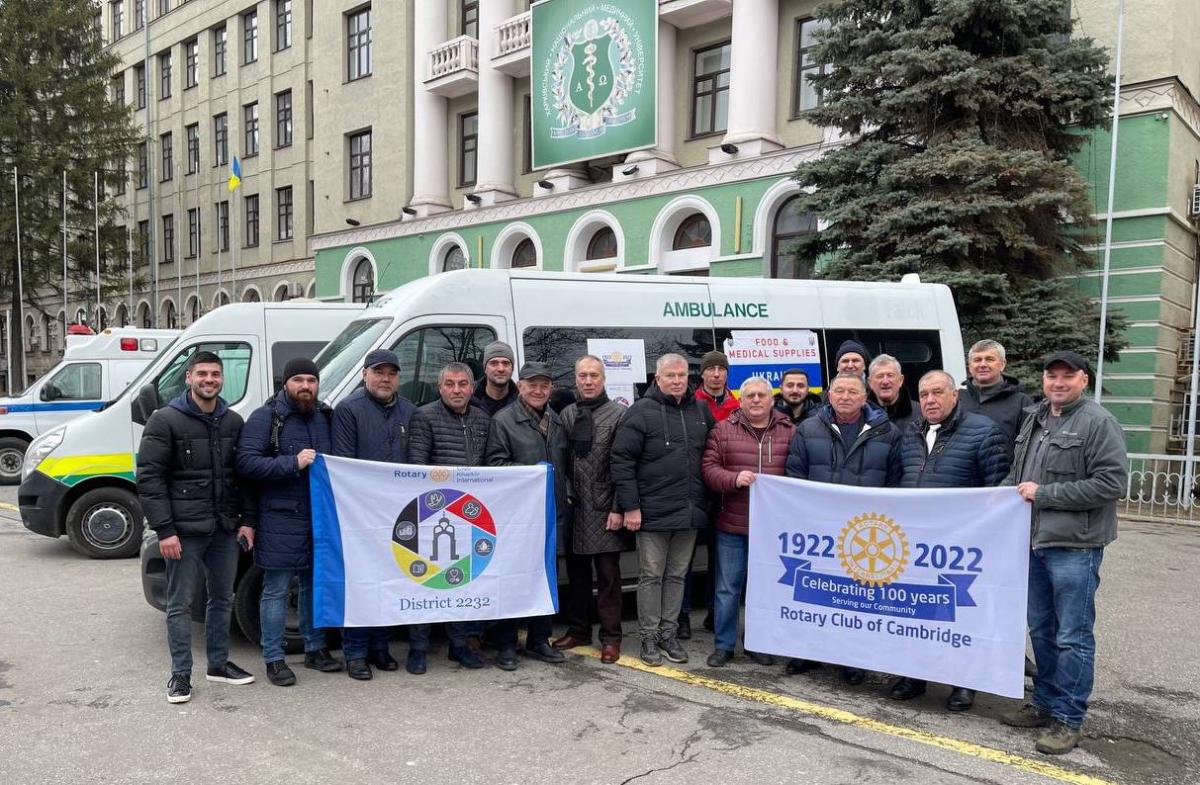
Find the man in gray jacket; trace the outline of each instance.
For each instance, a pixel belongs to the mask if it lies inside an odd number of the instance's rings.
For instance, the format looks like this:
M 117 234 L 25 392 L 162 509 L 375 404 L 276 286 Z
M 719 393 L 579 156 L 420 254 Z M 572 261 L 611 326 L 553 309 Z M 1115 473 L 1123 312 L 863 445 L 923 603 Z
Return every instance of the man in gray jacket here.
M 1120 426 L 1112 414 L 1084 395 L 1091 375 L 1086 360 L 1075 352 L 1065 351 L 1050 354 L 1044 362 L 1043 385 L 1046 400 L 1031 408 L 1016 438 L 1014 461 L 1006 481 L 1033 505 L 1028 600 L 1028 620 L 1037 668 L 1032 700 L 1003 719 L 1006 724 L 1028 728 L 1049 726 L 1035 745 L 1044 754 L 1066 754 L 1078 744 L 1093 684 L 1095 649 L 1095 600 L 1104 548 L 1117 537 L 1116 502 L 1125 491 L 1127 480 L 1126 446 Z

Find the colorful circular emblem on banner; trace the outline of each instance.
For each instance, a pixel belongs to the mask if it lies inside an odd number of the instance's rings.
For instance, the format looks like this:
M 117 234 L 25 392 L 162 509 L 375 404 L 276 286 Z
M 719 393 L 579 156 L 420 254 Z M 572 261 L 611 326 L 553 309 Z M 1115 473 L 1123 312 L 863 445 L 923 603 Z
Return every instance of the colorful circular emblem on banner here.
M 860 583 L 878 586 L 893 582 L 902 574 L 908 562 L 909 550 L 906 535 L 900 526 L 892 519 L 877 513 L 865 513 L 851 519 L 842 530 L 837 541 L 838 556 L 847 575 Z
M 465 585 L 481 575 L 489 564 L 496 547 L 496 527 L 492 516 L 486 507 L 470 493 L 448 488 L 426 491 L 408 503 L 397 518 L 393 528 L 392 543 L 393 554 L 402 571 L 410 580 L 432 589 L 454 589 Z

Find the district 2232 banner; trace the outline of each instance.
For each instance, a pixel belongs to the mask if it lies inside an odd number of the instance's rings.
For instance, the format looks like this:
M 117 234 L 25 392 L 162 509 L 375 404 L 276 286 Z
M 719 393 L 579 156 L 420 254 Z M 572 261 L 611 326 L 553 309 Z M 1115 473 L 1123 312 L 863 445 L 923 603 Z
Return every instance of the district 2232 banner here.
M 552 469 L 545 465 L 525 467 L 433 467 L 372 462 L 321 455 L 310 468 L 314 545 L 314 622 L 321 627 L 389 626 L 448 621 L 483 620 L 551 614 L 557 612 L 556 542 Z
M 934 681 L 1015 698 L 1023 697 L 1030 506 L 1011 488 L 923 490 L 859 488 L 760 475 L 751 487 L 749 550 L 745 645 L 747 649 Z
M 656 121 L 658 0 L 542 0 L 531 5 L 531 139 L 533 169 L 541 169 L 653 147 L 656 143 Z

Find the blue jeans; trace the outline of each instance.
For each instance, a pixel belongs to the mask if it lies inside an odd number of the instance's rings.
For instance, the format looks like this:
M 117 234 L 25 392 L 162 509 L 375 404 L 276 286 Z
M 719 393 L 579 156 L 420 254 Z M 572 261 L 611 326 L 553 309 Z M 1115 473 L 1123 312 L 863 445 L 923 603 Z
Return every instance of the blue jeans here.
M 1103 548 L 1054 548 L 1033 549 L 1030 558 L 1028 608 L 1028 622 L 1037 670 L 1032 701 L 1035 706 L 1050 712 L 1052 718 L 1072 728 L 1082 727 L 1093 685 L 1095 652 L 1095 597 L 1100 579 L 1099 572 L 1103 556 Z
M 357 627 L 355 628 L 344 628 L 342 635 L 342 647 L 344 656 L 347 660 L 358 659 L 364 659 L 370 654 L 389 652 L 389 644 L 393 629 L 389 627 Z
M 260 605 L 261 644 L 264 661 L 268 663 L 284 659 L 284 636 L 288 607 L 288 596 L 293 575 L 298 579 L 298 612 L 300 632 L 304 640 L 304 648 L 306 653 L 326 648 L 324 630 L 312 628 L 312 596 L 313 578 L 312 569 L 300 570 L 264 570 L 263 584 Z
M 207 601 L 205 628 L 208 667 L 213 670 L 227 663 L 233 590 L 236 574 L 239 548 L 232 532 L 220 530 L 210 535 L 198 536 L 180 536 L 182 554 L 180 560 L 166 559 L 167 596 L 166 605 L 166 622 L 172 674 L 191 674 L 193 663 L 191 645 L 191 604 L 202 573 L 206 575 Z
M 747 578 L 748 537 L 716 530 L 715 535 L 715 551 L 714 648 L 733 652 L 736 648 L 741 595 Z

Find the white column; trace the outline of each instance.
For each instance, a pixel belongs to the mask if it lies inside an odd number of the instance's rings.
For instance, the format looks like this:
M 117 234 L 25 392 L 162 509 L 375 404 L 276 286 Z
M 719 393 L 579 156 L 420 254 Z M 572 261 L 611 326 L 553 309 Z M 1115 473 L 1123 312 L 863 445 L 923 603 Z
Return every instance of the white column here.
M 411 205 L 420 216 L 445 210 L 450 208 L 449 191 L 448 113 L 446 99 L 429 91 L 425 84 L 428 74 L 429 51 L 445 41 L 447 32 L 447 3 L 443 0 L 416 3 L 414 11 L 413 51 L 413 80 L 414 116 L 412 162 L 413 180 L 413 194 Z
M 779 19 L 778 0 L 736 0 L 733 6 L 730 85 L 728 112 L 728 128 L 723 142 L 739 145 L 741 155 L 753 155 L 782 147 L 776 132 L 777 83 L 780 70 L 778 60 L 778 35 Z
M 479 4 L 478 136 L 478 159 L 476 192 L 482 199 L 484 205 L 515 198 L 516 190 L 513 184 L 515 171 L 513 150 L 514 138 L 513 80 L 510 76 L 494 68 L 493 61 L 497 45 L 496 27 L 515 14 L 515 0 L 487 0 Z
M 629 164 L 638 163 L 638 171 L 632 175 L 623 175 L 619 166 L 614 172 L 614 181 L 678 168 L 675 152 L 675 99 L 679 89 L 676 82 L 676 49 L 677 27 L 660 20 L 658 26 L 657 42 L 658 52 L 658 66 L 656 90 L 656 127 L 657 145 L 651 149 L 632 152 L 626 159 Z

